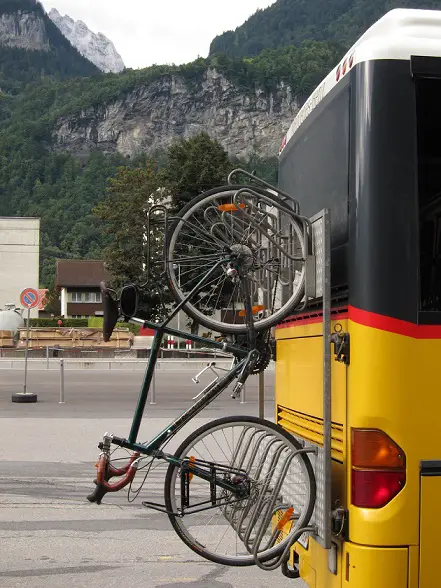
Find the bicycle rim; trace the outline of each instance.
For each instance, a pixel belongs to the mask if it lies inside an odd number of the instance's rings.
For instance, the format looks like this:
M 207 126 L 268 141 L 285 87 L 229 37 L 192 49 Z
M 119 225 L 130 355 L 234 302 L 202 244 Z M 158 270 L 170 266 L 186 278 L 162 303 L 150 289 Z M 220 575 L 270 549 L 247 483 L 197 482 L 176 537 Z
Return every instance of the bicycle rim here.
M 211 191 L 189 203 L 181 212 L 169 235 L 167 273 L 171 291 L 177 302 L 181 302 L 214 265 L 231 253 L 240 259 L 241 267 L 238 275 L 233 278 L 228 275 L 228 264 L 224 263 L 214 270 L 198 294 L 185 304 L 184 310 L 197 322 L 216 332 L 238 334 L 246 331 L 245 316 L 245 290 L 249 291 L 254 327 L 257 331 L 267 329 L 275 325 L 288 315 L 300 302 L 304 294 L 305 264 L 298 259 L 305 257 L 304 229 L 293 216 L 281 210 L 280 203 L 270 193 L 254 196 L 245 195 L 237 197 L 237 189 L 220 188 L 219 191 Z
M 217 506 L 205 511 L 185 515 L 181 518 L 169 515 L 173 527 L 184 543 L 199 555 L 217 563 L 232 566 L 247 566 L 255 563 L 251 553 L 260 532 L 259 546 L 259 561 L 268 561 L 282 552 L 289 538 L 286 533 L 272 537 L 274 526 L 284 515 L 290 507 L 294 507 L 295 519 L 289 523 L 289 534 L 307 524 L 313 511 L 315 499 L 315 479 L 308 456 L 296 452 L 301 448 L 297 441 L 279 427 L 263 419 L 240 416 L 220 419 L 202 427 L 185 440 L 176 453 L 176 457 L 208 461 L 219 465 L 237 468 L 246 472 L 246 479 L 250 489 L 246 498 L 240 500 L 218 487 L 216 491 Z M 170 464 L 167 472 L 165 486 L 165 501 L 169 511 L 177 513 L 182 505 L 182 490 L 181 467 Z M 213 499 L 208 482 L 194 475 L 189 484 L 189 509 Z M 287 471 L 283 476 L 284 464 L 288 466 Z M 276 486 L 281 480 L 281 485 L 278 492 Z M 271 505 L 271 496 L 276 499 Z

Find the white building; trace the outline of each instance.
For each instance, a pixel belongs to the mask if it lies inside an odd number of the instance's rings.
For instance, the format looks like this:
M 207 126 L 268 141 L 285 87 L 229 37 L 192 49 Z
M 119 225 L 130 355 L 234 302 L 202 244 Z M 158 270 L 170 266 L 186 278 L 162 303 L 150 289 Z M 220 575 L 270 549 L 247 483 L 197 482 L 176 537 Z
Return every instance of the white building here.
M 39 252 L 40 218 L 0 217 L 0 309 L 5 308 L 5 304 L 12 303 L 20 308 L 20 293 L 25 287 L 39 288 Z M 31 317 L 38 317 L 38 307 L 31 311 Z

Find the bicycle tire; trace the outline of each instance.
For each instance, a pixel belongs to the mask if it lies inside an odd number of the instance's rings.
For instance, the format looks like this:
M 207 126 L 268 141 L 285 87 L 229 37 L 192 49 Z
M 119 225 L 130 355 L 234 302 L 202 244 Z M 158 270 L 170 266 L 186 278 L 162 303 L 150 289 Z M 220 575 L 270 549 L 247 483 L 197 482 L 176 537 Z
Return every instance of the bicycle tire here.
M 175 457 L 181 459 L 188 458 L 190 452 L 201 440 L 206 439 L 211 432 L 223 431 L 226 425 L 233 425 L 237 424 L 247 426 L 254 425 L 261 431 L 266 431 L 270 434 L 276 435 L 288 449 L 297 452 L 301 447 L 300 443 L 282 428 L 266 420 L 250 416 L 238 416 L 234 417 L 224 417 L 206 424 L 195 431 L 184 440 L 175 453 Z M 234 556 L 216 553 L 193 537 L 184 524 L 185 516 L 181 518 L 168 514 L 170 521 L 175 531 L 183 542 L 193 551 L 204 558 L 217 563 L 230 566 L 247 566 L 255 564 L 253 556 L 249 550 L 247 555 Z M 316 486 L 315 477 L 311 463 L 307 455 L 303 453 L 297 453 L 295 459 L 297 459 L 309 491 L 302 513 L 296 524 L 296 528 L 307 525 L 313 513 L 316 496 Z M 176 487 L 176 482 L 179 478 L 180 465 L 170 464 L 166 474 L 164 490 L 165 504 L 169 513 L 176 512 L 176 496 L 180 494 Z M 260 553 L 258 558 L 262 561 L 267 561 L 281 554 L 290 536 L 286 536 L 283 540 L 272 547 L 265 553 Z M 293 482 L 295 488 L 299 488 L 299 482 Z
M 182 302 L 188 293 L 181 290 L 180 275 L 176 273 L 175 267 L 174 250 L 180 232 L 185 222 L 205 204 L 209 204 L 214 198 L 231 198 L 238 190 L 250 187 L 235 185 L 233 186 L 224 186 L 207 191 L 190 201 L 177 215 L 167 235 L 168 250 L 167 254 L 166 273 L 171 294 L 178 304 Z M 305 273 L 305 266 L 303 263 L 299 273 L 298 282 L 290 297 L 282 306 L 269 316 L 254 321 L 254 327 L 255 331 L 267 330 L 276 325 L 293 311 L 300 303 L 304 295 Z M 198 323 L 213 331 L 225 334 L 238 334 L 245 333 L 248 329 L 245 322 L 236 324 L 215 319 L 201 311 L 189 300 L 183 307 L 184 311 Z M 292 226 L 298 240 L 302 255 L 306 256 L 306 245 L 302 236 L 303 228 L 291 219 Z M 273 201 L 275 205 L 287 207 L 287 203 L 272 193 L 258 188 L 252 188 L 259 194 Z

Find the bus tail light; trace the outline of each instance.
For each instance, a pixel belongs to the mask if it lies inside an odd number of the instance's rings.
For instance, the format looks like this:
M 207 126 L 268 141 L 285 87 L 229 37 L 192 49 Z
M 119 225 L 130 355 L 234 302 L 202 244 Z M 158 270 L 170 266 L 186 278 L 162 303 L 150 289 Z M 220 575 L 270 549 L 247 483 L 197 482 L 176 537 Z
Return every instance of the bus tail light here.
M 353 429 L 351 449 L 352 455 L 352 505 L 367 508 L 379 508 L 384 506 L 402 490 L 406 481 L 406 460 L 404 452 L 387 434 L 382 431 L 374 429 Z
M 364 508 L 379 508 L 384 506 L 394 498 L 401 490 L 405 484 L 406 479 L 406 475 L 405 471 L 357 470 L 353 469 L 352 474 L 352 505 Z
M 373 429 L 352 429 L 352 466 L 358 468 L 405 469 L 405 454 L 401 449 L 387 434 L 382 431 Z

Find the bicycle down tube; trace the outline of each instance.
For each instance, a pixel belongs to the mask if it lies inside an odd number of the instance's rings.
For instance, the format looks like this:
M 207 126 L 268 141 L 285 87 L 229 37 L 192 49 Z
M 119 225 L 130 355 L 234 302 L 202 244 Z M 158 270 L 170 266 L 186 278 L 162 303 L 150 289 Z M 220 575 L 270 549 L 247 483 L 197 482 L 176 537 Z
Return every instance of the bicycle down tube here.
M 148 363 L 135 412 L 131 429 L 128 440 L 131 448 L 134 450 L 148 395 L 160 349 L 162 338 L 165 333 L 168 334 L 186 338 L 195 342 L 203 343 L 211 347 L 233 352 L 241 356 L 246 356 L 249 352 L 237 346 L 215 341 L 166 327 L 176 314 L 180 311 L 187 301 L 197 293 L 207 280 L 218 267 L 227 260 L 222 259 L 218 261 L 205 275 L 185 298 L 181 303 L 177 305 L 164 322 L 160 325 L 139 319 L 133 318 L 129 321 L 136 324 L 141 324 L 145 328 L 150 328 L 156 331 L 153 342 Z M 218 395 L 224 388 L 222 387 L 219 392 L 209 399 L 208 403 Z M 199 410 L 193 413 L 191 408 L 188 412 L 192 412 L 190 419 L 196 414 L 198 414 Z M 236 374 L 236 370 L 232 370 L 233 374 L 232 381 Z M 207 393 L 200 400 L 205 400 Z M 201 409 L 208 404 L 204 402 Z M 185 420 L 182 427 L 189 421 Z M 192 406 L 198 406 L 197 402 Z M 219 381 L 222 382 L 227 376 Z M 229 380 L 225 387 L 229 385 Z M 161 441 L 165 440 L 161 436 Z
M 132 427 L 128 440 L 113 436 L 112 443 L 119 446 L 136 451 L 142 454 L 150 455 L 159 450 L 162 444 L 174 435 L 217 397 L 224 389 L 228 387 L 242 370 L 249 360 L 248 356 L 240 361 L 222 378 L 213 382 L 210 387 L 193 405 L 177 418 L 153 439 L 145 444 L 136 443 L 136 440 L 148 395 L 151 378 L 146 377 L 151 366 L 150 363 L 144 380 L 133 421 Z M 156 357 L 159 350 L 159 345 L 157 341 L 156 346 Z M 155 361 L 153 356 L 150 357 Z

